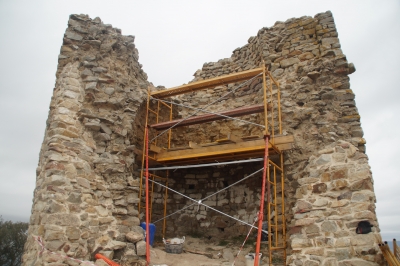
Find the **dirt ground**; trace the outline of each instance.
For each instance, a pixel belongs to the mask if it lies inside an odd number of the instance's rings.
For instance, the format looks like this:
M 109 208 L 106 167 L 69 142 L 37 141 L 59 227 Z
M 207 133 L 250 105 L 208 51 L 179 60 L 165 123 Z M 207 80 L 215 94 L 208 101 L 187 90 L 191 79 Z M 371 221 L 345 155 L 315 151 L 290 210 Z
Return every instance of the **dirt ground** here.
M 185 243 L 183 245 L 183 252 L 180 254 L 171 254 L 165 252 L 165 248 L 163 243 L 155 243 L 151 251 L 151 265 L 156 266 L 182 266 L 186 265 L 195 266 L 231 266 L 240 248 L 242 243 L 229 243 L 225 241 L 221 241 L 220 243 L 214 243 L 205 239 L 186 237 Z M 234 266 L 247 266 L 245 256 L 250 252 L 254 252 L 255 248 L 254 244 L 250 244 L 245 246 L 236 260 Z M 263 256 L 262 266 L 267 265 L 268 258 Z M 266 244 L 262 244 L 261 248 L 261 252 L 266 252 Z M 278 263 L 273 265 L 279 265 Z

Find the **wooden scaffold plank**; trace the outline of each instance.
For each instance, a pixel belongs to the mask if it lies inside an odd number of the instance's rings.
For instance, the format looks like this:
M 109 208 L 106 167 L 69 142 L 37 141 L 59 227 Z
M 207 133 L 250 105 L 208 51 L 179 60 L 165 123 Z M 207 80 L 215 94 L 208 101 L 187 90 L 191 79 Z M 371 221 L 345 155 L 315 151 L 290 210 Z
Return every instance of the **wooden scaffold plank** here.
M 186 93 L 200 90 L 217 86 L 222 85 L 226 85 L 232 83 L 246 80 L 251 78 L 263 72 L 263 68 L 257 68 L 255 69 L 249 70 L 241 72 L 223 76 L 217 77 L 210 79 L 195 82 L 176 87 L 164 90 L 151 93 L 152 97 L 160 99 L 178 95 Z
M 209 114 L 194 116 L 190 117 L 186 119 L 181 119 L 165 122 L 150 125 L 150 127 L 159 130 L 163 130 L 167 129 L 171 127 L 178 127 L 191 125 L 204 123 L 218 120 L 227 119 L 227 118 L 223 116 L 236 117 L 256 113 L 260 113 L 264 111 L 264 107 L 261 103 L 260 105 L 247 106 L 221 112 L 217 114 Z

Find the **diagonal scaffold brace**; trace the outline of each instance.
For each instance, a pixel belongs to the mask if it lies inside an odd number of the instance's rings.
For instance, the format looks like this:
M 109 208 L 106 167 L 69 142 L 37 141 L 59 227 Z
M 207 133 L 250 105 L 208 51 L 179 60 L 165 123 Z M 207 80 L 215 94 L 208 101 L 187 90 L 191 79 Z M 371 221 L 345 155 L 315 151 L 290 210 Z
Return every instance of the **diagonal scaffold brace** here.
M 254 266 L 259 266 L 259 257 L 261 240 L 264 209 L 265 190 L 266 184 L 267 174 L 269 170 L 269 165 L 268 161 L 269 161 L 268 145 L 270 136 L 268 135 L 264 135 L 265 143 L 264 164 L 264 165 L 262 181 L 261 196 L 260 203 L 260 208 L 258 220 L 258 229 L 256 247 L 255 255 Z M 267 189 L 267 204 L 269 203 L 270 197 L 270 193 L 269 189 L 270 187 L 268 184 Z M 270 232 L 267 233 L 270 234 Z

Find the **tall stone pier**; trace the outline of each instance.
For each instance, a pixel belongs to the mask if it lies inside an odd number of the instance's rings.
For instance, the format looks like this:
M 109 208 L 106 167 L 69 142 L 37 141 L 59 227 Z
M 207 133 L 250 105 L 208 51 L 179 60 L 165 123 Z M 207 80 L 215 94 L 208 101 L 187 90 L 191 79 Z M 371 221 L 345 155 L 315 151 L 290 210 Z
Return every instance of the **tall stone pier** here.
M 37 252 L 39 247 L 31 235 L 42 237 L 45 247 L 50 250 L 68 256 L 88 260 L 93 258 L 94 253 L 105 251 L 109 253 L 129 247 L 126 242 L 125 234 L 139 225 L 138 213 L 136 206 L 138 199 L 138 184 L 133 152 L 138 132 L 144 128 L 140 127 L 141 120 L 135 121 L 139 108 L 146 97 L 149 84 L 138 60 L 138 52 L 134 45 L 134 36 L 122 36 L 120 30 L 102 22 L 99 18 L 92 19 L 84 15 L 71 15 L 60 52 L 55 86 L 49 112 L 44 139 L 40 154 L 28 240 L 23 258 L 24 265 L 44 265 L 63 262 L 72 263 L 47 252 L 38 257 Z
M 99 18 L 91 19 L 85 15 L 71 15 L 61 48 L 55 86 L 39 161 L 28 238 L 22 265 L 79 265 L 79 263 L 45 252 L 39 256 L 40 245 L 33 237 L 40 237 L 46 249 L 59 254 L 82 260 L 94 260 L 94 254 L 101 253 L 113 259 L 140 258 L 143 254 L 143 240 L 132 241 L 132 235 L 141 235 L 138 212 L 140 165 L 134 158 L 142 146 L 146 96 L 148 89 L 155 90 L 139 64 L 133 36 L 122 36 L 120 30 L 102 22 Z M 295 147 L 285 154 L 285 191 L 286 202 L 288 265 L 383 265 L 382 256 L 377 245 L 380 237 L 375 208 L 372 174 L 368 163 L 360 120 L 348 75 L 355 71 L 354 65 L 348 62 L 341 49 L 332 14 L 328 11 L 312 17 L 293 18 L 262 29 L 243 46 L 234 50 L 231 57 L 208 63 L 195 72 L 193 82 L 259 67 L 263 61 L 281 86 L 282 119 L 284 134 L 294 135 Z M 199 199 L 252 172 L 258 165 L 254 164 L 247 167 L 236 166 L 176 171 L 170 177 L 171 187 Z M 178 215 L 172 216 L 167 224 L 167 233 L 186 233 L 194 229 L 215 238 L 247 232 L 243 225 L 230 221 L 204 208 L 188 209 Z M 252 222 L 259 203 L 259 180 L 250 180 L 217 197 L 211 198 L 207 204 L 247 222 Z M 172 145 L 179 146 L 191 141 L 205 143 L 231 132 L 237 135 L 255 135 L 263 133 L 261 128 L 236 121 L 225 121 L 178 129 L 173 132 Z M 256 80 L 225 100 L 221 109 L 232 109 L 237 107 L 262 103 L 262 80 Z M 174 102 L 201 108 L 221 96 L 230 87 L 219 87 L 214 89 L 175 97 Z M 180 197 L 171 195 L 168 201 L 168 214 L 190 203 Z M 155 219 L 161 217 L 163 191 L 155 190 L 153 210 Z M 373 225 L 371 234 L 356 234 L 355 230 L 359 221 L 368 221 Z M 263 122 L 263 114 L 255 114 L 245 117 L 256 124 Z M 179 106 L 176 114 L 185 115 L 188 110 Z

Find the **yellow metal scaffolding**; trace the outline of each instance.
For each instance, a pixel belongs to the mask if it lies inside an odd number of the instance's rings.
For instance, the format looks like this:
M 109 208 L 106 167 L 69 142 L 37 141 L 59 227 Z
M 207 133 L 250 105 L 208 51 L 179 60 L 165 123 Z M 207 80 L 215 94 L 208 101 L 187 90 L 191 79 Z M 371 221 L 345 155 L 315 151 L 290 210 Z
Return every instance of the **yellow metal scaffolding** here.
M 185 165 L 219 161 L 225 161 L 264 156 L 264 146 L 268 149 L 265 167 L 267 196 L 266 201 L 266 219 L 268 223 L 268 243 L 269 263 L 272 264 L 272 256 L 274 251 L 283 250 L 283 259 L 286 260 L 286 230 L 284 184 L 284 164 L 283 151 L 292 149 L 293 136 L 283 136 L 280 99 L 280 86 L 263 64 L 262 67 L 220 77 L 195 82 L 162 91 L 148 92 L 146 119 L 144 131 L 146 135 L 150 129 L 149 117 L 157 124 L 164 121 L 160 121 L 160 116 L 167 117 L 162 109 L 166 107 L 169 111 L 168 121 L 172 122 L 173 111 L 172 102 L 167 104 L 160 99 L 205 89 L 211 89 L 217 86 L 229 84 L 254 78 L 260 76 L 263 84 L 264 123 L 265 127 L 264 134 L 267 139 L 267 143 L 253 136 L 232 137 L 212 143 L 202 144 L 190 143 L 188 147 L 171 149 L 172 128 L 182 122 L 173 123 L 171 127 L 162 133 L 167 133 L 167 143 L 162 147 L 157 141 L 158 134 L 148 146 L 144 137 L 142 157 L 142 164 L 139 195 L 143 198 L 144 190 L 151 191 L 149 210 L 151 214 L 154 188 L 154 181 L 150 188 L 143 185 L 145 178 L 144 172 L 146 159 L 162 165 Z M 168 170 L 165 177 L 160 177 L 153 174 L 147 176 L 153 180 L 158 179 L 164 181 L 167 188 L 169 174 Z M 165 189 L 164 200 L 164 218 L 167 213 L 167 189 Z M 158 100 L 156 110 L 149 109 L 151 100 Z M 279 160 L 275 162 L 270 159 L 269 153 L 277 155 Z M 140 199 L 139 204 L 139 218 L 144 206 Z M 164 219 L 163 230 L 163 237 L 166 232 L 166 219 Z M 191 123 L 196 123 L 196 119 L 200 121 L 199 116 L 193 118 Z M 241 115 L 241 111 L 235 115 Z M 146 146 L 150 147 L 146 152 Z

